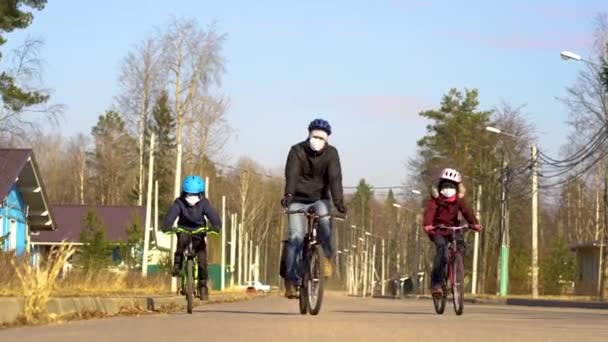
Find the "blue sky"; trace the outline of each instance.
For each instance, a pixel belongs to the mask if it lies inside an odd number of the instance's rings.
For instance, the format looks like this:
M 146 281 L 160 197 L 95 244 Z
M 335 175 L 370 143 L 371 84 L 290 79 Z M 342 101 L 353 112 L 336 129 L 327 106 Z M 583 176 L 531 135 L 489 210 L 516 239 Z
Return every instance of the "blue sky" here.
M 419 110 L 435 108 L 443 95 L 452 87 L 480 89 L 481 108 L 491 108 L 505 100 L 515 105 L 527 103 L 526 116 L 539 130 L 540 148 L 555 155 L 567 132 L 565 108 L 554 97 L 564 95 L 564 88 L 573 82 L 582 65 L 560 60 L 559 52 L 566 49 L 588 54 L 592 37 L 593 17 L 602 7 L 602 1 L 416 1 L 394 0 L 362 1 L 161 1 L 113 1 L 52 0 L 42 12 L 36 13 L 33 25 L 26 30 L 9 34 L 9 49 L 28 35 L 44 38 L 45 84 L 54 90 L 54 100 L 67 106 L 61 131 L 67 135 L 90 131 L 100 113 L 109 108 L 116 93 L 120 61 L 133 46 L 153 33 L 155 28 L 164 28 L 171 15 L 195 17 L 202 25 L 217 19 L 219 30 L 228 34 L 224 52 L 227 60 L 227 71 L 222 89 L 231 99 L 228 118 L 237 135 L 231 140 L 227 151 L 234 162 L 241 154 L 253 157 L 267 168 L 282 168 L 289 146 L 305 138 L 307 123 L 316 116 L 327 118 L 335 128 L 330 141 L 340 149 L 345 185 L 353 185 L 363 176 L 375 186 L 400 185 L 406 176 L 405 163 L 415 152 L 415 143 L 424 133 L 427 122 L 418 116 Z

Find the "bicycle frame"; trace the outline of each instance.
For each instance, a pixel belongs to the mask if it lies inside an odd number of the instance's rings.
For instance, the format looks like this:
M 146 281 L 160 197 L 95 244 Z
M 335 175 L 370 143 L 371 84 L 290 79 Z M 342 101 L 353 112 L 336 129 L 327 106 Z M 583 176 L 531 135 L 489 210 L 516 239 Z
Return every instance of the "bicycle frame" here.
M 198 279 L 198 259 L 197 259 L 192 240 L 192 236 L 203 233 L 206 229 L 206 227 L 202 227 L 192 231 L 179 227 L 177 229 L 177 233 L 184 234 L 188 236 L 188 244 L 183 253 L 184 258 L 182 262 L 182 266 L 181 279 L 182 289 L 186 289 L 187 276 L 187 272 L 186 267 L 187 263 L 185 261 L 189 260 L 193 260 L 193 279 Z
M 468 225 L 464 226 L 458 226 L 454 227 L 438 226 L 436 230 L 446 230 L 450 231 L 451 241 L 448 241 L 447 251 L 448 255 L 447 270 L 446 275 L 447 279 L 446 283 L 451 287 L 455 286 L 454 272 L 453 265 L 456 254 L 462 254 L 463 251 L 458 247 L 457 241 L 458 233 L 464 233 L 464 231 L 468 229 Z

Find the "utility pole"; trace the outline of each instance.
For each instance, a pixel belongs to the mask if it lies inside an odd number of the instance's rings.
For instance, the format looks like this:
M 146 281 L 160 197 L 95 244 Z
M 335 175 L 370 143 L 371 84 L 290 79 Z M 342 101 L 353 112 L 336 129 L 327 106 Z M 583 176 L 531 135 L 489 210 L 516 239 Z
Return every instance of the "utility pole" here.
M 472 294 L 477 294 L 478 265 L 479 245 L 480 233 L 475 231 L 474 240 L 474 250 L 473 261 L 472 284 Z M 476 216 L 481 223 L 481 204 L 482 190 L 482 186 L 480 183 L 477 188 L 476 207 Z
M 384 237 L 381 241 L 382 257 L 381 276 L 381 296 L 385 296 L 385 287 L 386 273 L 385 275 L 386 270 L 386 266 L 385 259 L 386 261 L 385 254 L 385 240 Z
M 538 150 L 535 144 L 531 146 L 532 154 L 532 294 L 533 298 L 538 298 L 539 293 L 538 290 L 538 278 L 539 274 L 538 261 Z
M 509 260 L 508 237 L 508 228 L 507 217 L 508 213 L 507 204 L 507 193 L 508 175 L 509 171 L 507 162 L 503 151 L 502 156 L 501 185 L 501 239 L 501 247 L 499 263 L 499 292 L 500 296 L 506 296 L 508 288 L 508 264 Z
M 236 255 L 237 239 L 236 241 L 237 223 L 236 224 L 237 219 L 236 214 L 231 214 L 231 232 L 230 239 L 231 243 L 230 244 L 230 287 L 233 288 L 235 280 Z
M 604 246 L 606 242 L 606 225 L 608 225 L 608 167 L 605 173 L 604 183 L 605 182 L 604 206 L 605 222 L 603 228 L 602 226 L 602 231 L 599 235 L 600 239 L 599 244 L 600 251 L 599 249 L 598 275 L 598 279 L 597 290 L 599 299 L 603 301 L 603 286 L 604 282 L 603 279 L 604 274 L 603 269 L 604 265 Z
M 154 150 L 155 136 L 152 131 L 150 138 L 149 164 L 148 169 L 148 185 L 147 189 L 146 210 L 145 222 L 144 237 L 144 242 L 142 260 L 142 276 L 147 278 L 148 264 L 148 260 L 150 237 L 150 230 L 152 226 L 151 214 L 152 208 L 152 200 L 153 178 L 154 156 Z
M 181 180 L 181 169 L 182 151 L 182 147 L 181 142 L 178 142 L 176 150 L 176 166 L 175 170 L 174 191 L 174 198 L 178 198 L 180 196 L 181 188 L 180 184 Z M 171 250 L 170 252 L 171 262 L 174 263 L 174 256 L 176 248 L 177 239 L 175 234 L 171 234 Z M 177 277 L 172 277 L 171 284 L 171 292 L 177 292 Z M 177 218 L 173 224 L 174 228 L 177 222 Z
M 154 228 L 155 236 L 158 231 L 159 227 L 159 220 L 158 209 L 159 203 L 158 205 L 159 195 L 159 187 L 158 180 L 155 180 L 155 195 L 154 214 Z
M 221 274 L 220 278 L 221 288 L 220 286 L 221 291 L 225 290 L 225 284 L 226 262 L 226 205 L 226 196 L 222 196 L 222 220 L 221 243 L 222 243 L 221 250 Z
M 238 225 L 238 230 L 237 237 L 239 241 L 238 244 L 239 251 L 237 256 L 238 262 L 237 261 L 238 274 L 238 278 L 237 278 L 239 286 L 243 284 L 243 240 L 244 242 L 243 233 L 243 223 L 237 223 Z

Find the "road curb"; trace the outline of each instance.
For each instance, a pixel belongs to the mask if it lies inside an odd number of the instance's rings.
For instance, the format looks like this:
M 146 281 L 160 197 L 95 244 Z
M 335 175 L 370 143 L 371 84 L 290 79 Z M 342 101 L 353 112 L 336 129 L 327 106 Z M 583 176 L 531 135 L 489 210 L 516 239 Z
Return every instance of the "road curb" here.
M 153 312 L 162 310 L 166 308 L 185 307 L 185 298 L 182 296 L 151 296 L 149 297 L 80 297 L 50 298 L 47 307 L 47 311 L 49 315 L 63 316 L 76 315 L 88 312 L 94 312 L 109 316 L 117 315 L 122 312 L 129 311 L 141 310 Z M 2 297 L 0 300 L 0 324 L 9 324 L 15 322 L 23 314 L 24 302 L 24 298 L 8 297 Z M 209 301 L 203 302 L 195 300 L 195 306 L 246 300 L 262 296 L 262 295 L 247 293 L 228 293 L 224 294 L 220 293 L 209 295 Z

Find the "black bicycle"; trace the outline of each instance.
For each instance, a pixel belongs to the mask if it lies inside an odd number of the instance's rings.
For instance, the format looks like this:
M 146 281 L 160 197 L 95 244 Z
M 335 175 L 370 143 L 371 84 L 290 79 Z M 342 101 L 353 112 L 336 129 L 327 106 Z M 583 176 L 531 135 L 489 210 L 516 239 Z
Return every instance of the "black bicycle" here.
M 329 217 L 333 219 L 343 220 L 345 217 L 328 214 L 320 215 L 315 214 L 314 207 L 307 210 L 301 210 L 285 211 L 286 214 L 306 215 L 307 221 L 307 231 L 304 237 L 301 259 L 302 261 L 301 276 L 302 282 L 298 288 L 299 296 L 299 308 L 301 314 L 306 314 L 317 315 L 320 311 L 323 299 L 324 287 L 324 280 L 319 243 L 317 240 L 317 230 L 320 218 Z M 283 264 L 281 272 L 287 273 Z
M 457 315 L 462 315 L 464 308 L 464 248 L 457 243 L 457 238 L 459 234 L 464 234 L 465 231 L 469 229 L 468 225 L 454 227 L 440 226 L 435 227 L 435 231 L 447 230 L 451 232 L 451 238 L 448 244 L 447 253 L 448 261 L 446 265 L 446 270 L 444 271 L 445 277 L 442 284 L 442 294 L 433 295 L 433 302 L 435 310 L 437 314 L 443 314 L 446 304 L 448 293 L 452 292 L 452 297 L 454 310 Z

